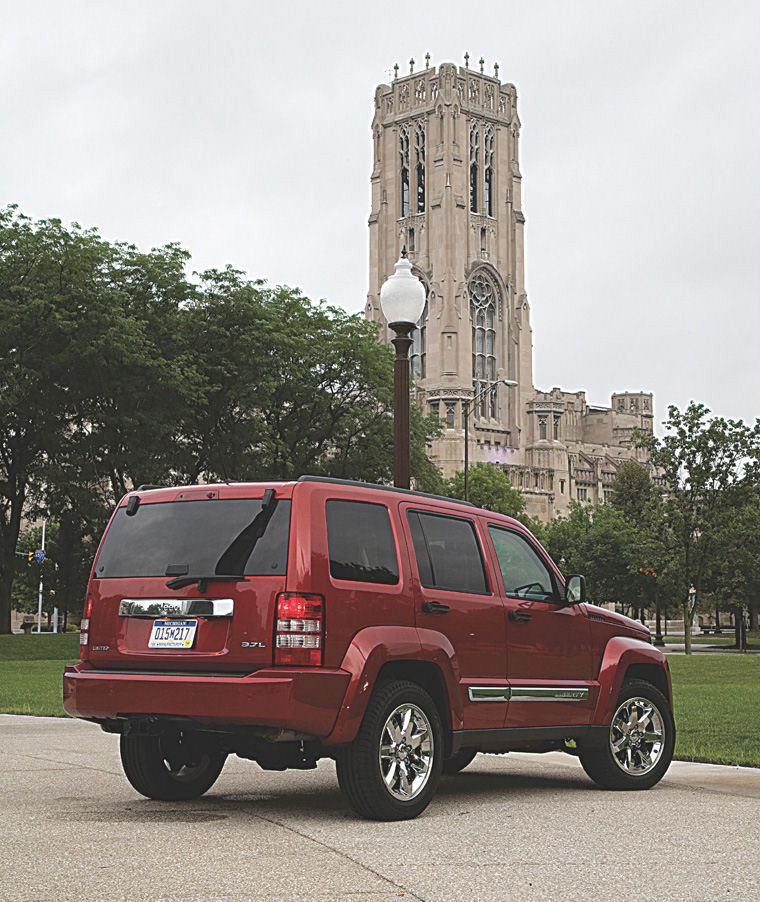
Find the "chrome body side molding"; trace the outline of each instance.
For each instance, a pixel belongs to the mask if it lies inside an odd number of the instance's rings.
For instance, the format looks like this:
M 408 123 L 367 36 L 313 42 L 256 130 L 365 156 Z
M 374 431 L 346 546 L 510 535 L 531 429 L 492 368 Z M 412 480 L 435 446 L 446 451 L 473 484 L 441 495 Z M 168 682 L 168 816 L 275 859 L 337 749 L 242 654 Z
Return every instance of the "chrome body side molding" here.
M 489 686 L 471 686 L 469 689 L 469 700 L 475 702 L 503 702 L 508 700 L 509 696 L 509 687 Z
M 589 688 L 577 687 L 568 687 L 522 686 L 518 687 L 496 686 L 470 686 L 468 692 L 470 701 L 475 702 L 532 701 L 576 701 L 587 700 L 589 696 Z
M 142 617 L 149 618 L 166 617 L 173 618 L 196 617 L 233 617 L 234 603 L 232 598 L 214 599 L 130 599 L 126 598 L 121 600 L 119 607 L 119 617 Z

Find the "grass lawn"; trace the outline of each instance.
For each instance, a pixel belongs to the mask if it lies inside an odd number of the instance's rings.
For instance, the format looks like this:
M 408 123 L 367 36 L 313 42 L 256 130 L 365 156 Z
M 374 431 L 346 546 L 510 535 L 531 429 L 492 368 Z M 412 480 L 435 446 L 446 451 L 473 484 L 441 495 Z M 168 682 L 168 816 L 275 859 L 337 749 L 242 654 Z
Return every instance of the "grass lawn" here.
M 684 760 L 760 767 L 760 732 L 757 728 L 757 712 L 760 708 L 760 655 L 668 655 L 668 661 L 672 676 L 677 734 L 675 757 Z
M 677 732 L 676 759 L 760 767 L 760 733 L 755 723 L 760 706 L 760 655 L 727 654 L 723 655 L 669 655 L 668 660 L 672 675 Z M 61 680 L 64 664 L 76 661 L 79 654 L 78 633 L 64 635 L 0 636 L 0 712 L 46 716 L 65 716 L 61 703 Z
M 66 717 L 61 701 L 62 691 L 62 676 L 64 665 L 79 660 L 79 633 L 55 634 L 43 634 L 26 636 L 22 635 L 0 636 L 0 709 L 3 713 Z

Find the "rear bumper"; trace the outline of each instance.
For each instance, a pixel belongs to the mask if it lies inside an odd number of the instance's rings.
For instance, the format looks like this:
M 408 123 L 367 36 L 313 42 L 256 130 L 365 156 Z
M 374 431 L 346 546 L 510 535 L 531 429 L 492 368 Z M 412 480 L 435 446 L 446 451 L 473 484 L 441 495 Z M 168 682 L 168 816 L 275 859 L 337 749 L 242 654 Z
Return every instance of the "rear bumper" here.
M 350 677 L 346 671 L 319 668 L 259 670 L 248 676 L 125 672 L 113 673 L 78 664 L 65 666 L 63 680 L 63 707 L 70 716 L 97 721 L 136 715 L 157 715 L 186 717 L 201 723 L 258 726 L 292 730 L 323 738 L 331 732 L 344 698 Z

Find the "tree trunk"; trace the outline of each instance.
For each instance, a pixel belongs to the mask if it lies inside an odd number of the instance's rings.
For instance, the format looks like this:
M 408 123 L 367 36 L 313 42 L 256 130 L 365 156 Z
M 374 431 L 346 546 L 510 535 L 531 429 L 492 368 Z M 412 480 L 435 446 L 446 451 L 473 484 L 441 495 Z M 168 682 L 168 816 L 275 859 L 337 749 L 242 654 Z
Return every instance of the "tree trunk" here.
M 687 597 L 687 601 L 682 606 L 683 612 L 684 632 L 685 654 L 690 655 L 691 653 L 691 618 L 690 603 Z
M 752 602 L 749 607 L 750 619 L 750 631 L 757 632 L 759 628 L 758 623 L 758 607 L 759 607 L 757 602 Z

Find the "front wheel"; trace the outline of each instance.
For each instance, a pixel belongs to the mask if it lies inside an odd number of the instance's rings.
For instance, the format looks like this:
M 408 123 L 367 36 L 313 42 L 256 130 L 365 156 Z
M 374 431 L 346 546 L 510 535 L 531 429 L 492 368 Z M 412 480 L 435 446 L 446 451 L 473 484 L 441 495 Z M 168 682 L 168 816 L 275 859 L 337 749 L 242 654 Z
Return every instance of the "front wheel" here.
M 203 740 L 194 732 L 182 730 L 174 730 L 157 735 L 122 735 L 120 742 L 121 760 L 127 779 L 138 792 L 151 799 L 174 801 L 194 799 L 205 793 L 217 779 L 226 759 L 226 754 L 211 743 Z
M 603 739 L 579 743 L 578 752 L 581 764 L 590 778 L 603 788 L 624 790 L 647 789 L 658 783 L 667 770 L 672 760 L 675 742 L 675 725 L 671 709 L 664 695 L 652 684 L 639 680 L 632 680 L 623 685 L 611 724 Z
M 408 681 L 396 680 L 379 685 L 372 695 L 358 734 L 353 743 L 338 753 L 336 761 L 339 784 L 353 809 L 361 816 L 382 821 L 411 819 L 419 815 L 431 801 L 439 781 L 443 763 L 443 732 L 437 707 L 428 693 L 417 684 Z

